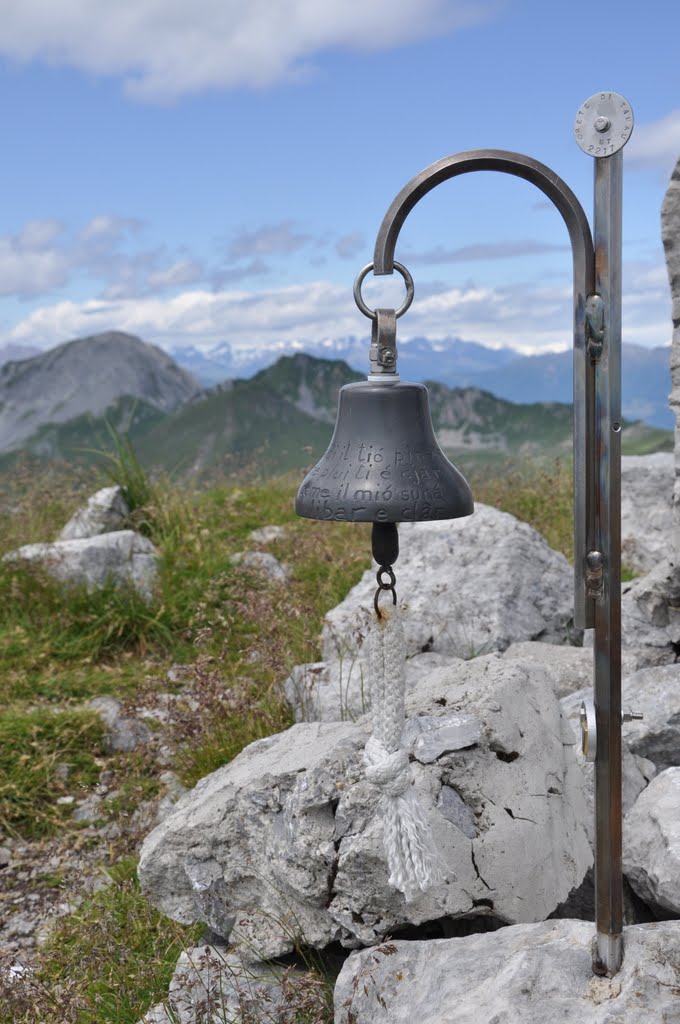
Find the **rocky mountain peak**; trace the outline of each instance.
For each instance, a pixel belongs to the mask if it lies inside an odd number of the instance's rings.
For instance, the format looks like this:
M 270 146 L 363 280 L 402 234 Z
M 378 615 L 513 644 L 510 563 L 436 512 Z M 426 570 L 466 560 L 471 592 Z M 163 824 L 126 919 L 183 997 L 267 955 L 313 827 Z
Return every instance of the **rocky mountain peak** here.
M 163 412 L 171 413 L 201 389 L 198 382 L 161 349 L 125 332 L 111 331 L 67 342 L 32 358 L 8 363 L 0 369 L 0 450 L 12 450 L 46 423 L 62 423 L 84 414 L 100 416 L 123 395 L 141 399 Z

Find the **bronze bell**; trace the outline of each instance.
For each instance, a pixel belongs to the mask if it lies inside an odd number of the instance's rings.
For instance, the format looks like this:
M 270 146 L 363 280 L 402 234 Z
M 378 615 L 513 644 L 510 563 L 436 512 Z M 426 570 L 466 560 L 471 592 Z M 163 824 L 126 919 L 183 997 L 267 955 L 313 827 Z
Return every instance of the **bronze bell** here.
M 464 477 L 447 459 L 436 440 L 430 414 L 427 388 L 423 384 L 401 382 L 398 377 L 386 375 L 385 380 L 370 380 L 346 385 L 340 389 L 336 428 L 326 453 L 305 478 L 297 493 L 296 510 L 299 515 L 312 519 L 388 523 L 459 518 L 470 515 L 474 509 L 472 494 Z

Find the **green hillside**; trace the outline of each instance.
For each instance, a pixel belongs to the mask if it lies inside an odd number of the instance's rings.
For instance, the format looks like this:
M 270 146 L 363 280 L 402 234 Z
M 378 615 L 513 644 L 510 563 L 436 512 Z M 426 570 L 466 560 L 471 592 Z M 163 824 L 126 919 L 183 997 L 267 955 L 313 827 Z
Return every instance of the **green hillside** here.
M 267 477 L 302 469 L 317 461 L 329 443 L 336 412 L 339 387 L 362 378 L 345 363 L 299 354 L 283 358 L 251 379 L 234 381 L 197 395 L 171 414 L 165 414 L 141 400 L 123 397 L 102 417 L 82 416 L 59 425 L 44 426 L 26 442 L 22 450 L 0 457 L 0 468 L 13 465 L 18 455 L 28 454 L 45 460 L 92 461 L 93 451 L 111 449 L 111 425 L 120 434 L 128 436 L 143 465 L 183 476 L 227 476 Z M 572 406 L 558 403 L 515 404 L 476 388 L 452 389 L 438 382 L 428 382 L 432 419 L 442 448 L 464 468 L 499 465 L 516 459 L 568 457 L 572 446 Z M 638 422 L 624 425 L 622 440 L 624 454 L 638 454 L 673 449 L 673 434 Z

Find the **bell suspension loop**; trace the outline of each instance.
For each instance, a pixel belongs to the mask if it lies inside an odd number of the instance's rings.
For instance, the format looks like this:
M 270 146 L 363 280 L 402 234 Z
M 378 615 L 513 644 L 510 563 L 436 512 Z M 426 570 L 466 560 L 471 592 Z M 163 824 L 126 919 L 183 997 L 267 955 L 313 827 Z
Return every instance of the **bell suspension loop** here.
M 364 752 L 367 778 L 381 789 L 384 814 L 384 842 L 389 872 L 389 882 L 410 900 L 440 880 L 441 873 L 428 822 L 416 798 L 413 775 L 408 755 L 401 744 L 404 720 L 406 642 L 396 596 L 396 579 L 392 566 L 398 555 L 398 531 L 395 523 L 374 523 L 372 545 L 374 558 L 379 564 L 377 575 L 378 586 L 374 599 L 375 616 L 369 635 L 369 677 L 373 729 Z M 391 592 L 392 604 L 381 608 L 378 599 L 383 591 Z

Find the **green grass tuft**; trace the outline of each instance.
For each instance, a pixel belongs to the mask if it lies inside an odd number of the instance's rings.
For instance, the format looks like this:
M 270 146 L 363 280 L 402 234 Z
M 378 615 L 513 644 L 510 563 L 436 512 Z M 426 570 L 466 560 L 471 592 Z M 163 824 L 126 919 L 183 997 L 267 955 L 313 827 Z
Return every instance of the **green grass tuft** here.
M 94 784 L 99 772 L 95 758 L 102 753 L 103 728 L 100 719 L 93 712 L 41 709 L 26 711 L 8 709 L 0 713 L 0 830 L 32 838 L 54 831 L 68 813 L 56 803 L 58 797 Z M 58 765 L 68 765 L 69 771 L 67 783 L 60 780 L 56 771 Z

